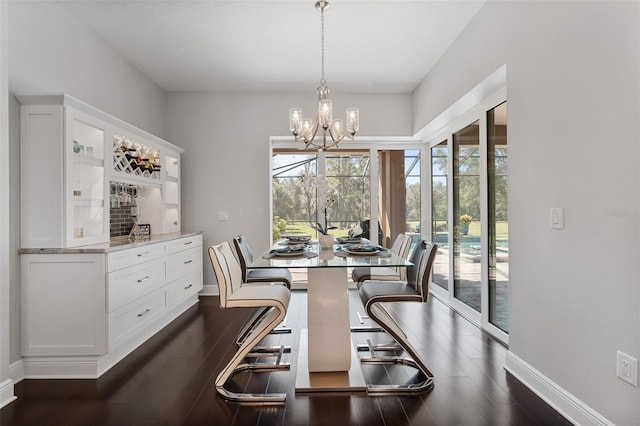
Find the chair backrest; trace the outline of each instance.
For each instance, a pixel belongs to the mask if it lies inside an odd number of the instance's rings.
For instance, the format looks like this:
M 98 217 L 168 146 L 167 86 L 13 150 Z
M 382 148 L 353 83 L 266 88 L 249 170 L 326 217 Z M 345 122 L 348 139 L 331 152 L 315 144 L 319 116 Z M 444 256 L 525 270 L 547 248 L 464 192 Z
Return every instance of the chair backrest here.
M 420 293 L 423 301 L 427 301 L 429 296 L 430 277 L 434 262 L 435 257 L 437 250 L 437 244 L 428 242 L 424 240 L 420 240 L 414 249 L 410 260 L 415 266 L 408 268 L 408 273 L 407 282 L 414 287 L 416 291 Z
M 411 245 L 412 238 L 402 233 L 397 236 L 391 249 L 391 252 L 400 257 L 404 259 L 408 258 Z M 398 272 L 400 276 L 400 280 L 406 280 L 406 267 L 396 266 L 394 269 Z
M 241 268 L 233 253 L 232 249 L 228 242 L 222 242 L 221 244 L 209 247 L 208 251 L 216 279 L 218 284 L 220 297 L 220 307 L 225 308 L 227 304 L 227 300 L 230 295 L 239 288 L 242 282 L 242 275 Z
M 362 230 L 362 234 L 360 234 L 361 236 L 370 240 L 372 240 L 370 229 L 371 225 L 370 224 L 370 219 L 366 219 L 359 222 L 359 224 Z M 375 243 L 382 244 L 383 235 L 382 228 L 380 222 L 378 222 L 378 241 L 372 241 Z
M 247 266 L 253 262 L 254 258 L 253 254 L 250 248 L 246 239 L 243 235 L 239 235 L 233 239 L 234 244 L 235 248 L 241 268 L 242 274 L 242 281 L 246 283 L 247 277 Z

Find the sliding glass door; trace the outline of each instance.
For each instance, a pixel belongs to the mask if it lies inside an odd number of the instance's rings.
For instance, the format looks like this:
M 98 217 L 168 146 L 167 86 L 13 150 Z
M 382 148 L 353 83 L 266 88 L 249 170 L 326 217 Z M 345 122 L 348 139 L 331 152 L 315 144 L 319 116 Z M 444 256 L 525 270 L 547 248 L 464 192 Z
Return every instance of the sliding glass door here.
M 477 312 L 481 312 L 481 232 L 480 171 L 480 145 L 479 122 L 477 120 L 453 134 L 453 171 L 453 237 L 454 297 Z
M 457 121 L 452 123 L 429 143 L 431 189 L 430 187 L 431 239 L 440 245 L 434 267 L 432 292 L 468 318 L 503 341 L 508 342 L 509 320 L 509 250 L 508 203 L 507 105 L 505 94 L 501 92 L 486 101 Z

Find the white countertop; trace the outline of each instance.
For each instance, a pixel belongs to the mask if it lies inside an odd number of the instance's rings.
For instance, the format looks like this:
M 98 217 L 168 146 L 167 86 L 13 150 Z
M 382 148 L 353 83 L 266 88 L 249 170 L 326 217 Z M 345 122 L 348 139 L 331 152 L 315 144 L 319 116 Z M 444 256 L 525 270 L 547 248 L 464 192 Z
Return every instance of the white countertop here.
M 67 248 L 27 248 L 19 249 L 19 254 L 71 254 L 94 253 L 108 253 L 147 245 L 161 243 L 177 239 L 203 234 L 203 232 L 181 232 L 151 235 L 143 239 L 132 240 L 126 236 L 113 238 L 109 242 L 105 243 L 83 246 Z

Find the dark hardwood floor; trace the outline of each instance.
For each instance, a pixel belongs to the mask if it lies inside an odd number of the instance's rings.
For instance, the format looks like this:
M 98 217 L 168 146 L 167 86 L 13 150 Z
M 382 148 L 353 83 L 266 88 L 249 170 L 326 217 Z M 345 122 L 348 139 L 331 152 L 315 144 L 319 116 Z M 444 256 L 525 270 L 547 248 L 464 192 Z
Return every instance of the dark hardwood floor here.
M 283 359 L 292 362 L 291 371 L 235 375 L 232 385 L 234 389 L 255 392 L 287 392 L 286 406 L 241 406 L 223 401 L 215 394 L 214 381 L 218 372 L 228 361 L 235 350 L 234 339 L 251 311 L 247 309 L 219 309 L 217 297 L 203 297 L 199 303 L 97 380 L 24 380 L 16 385 L 17 400 L 0 411 L 0 425 L 246 425 L 571 425 L 567 421 L 503 369 L 506 348 L 434 298 L 426 304 L 396 304 L 392 308 L 435 375 L 435 388 L 431 391 L 415 396 L 320 395 L 295 395 L 294 388 L 297 353 L 296 344 L 300 329 L 306 326 L 306 291 L 293 291 L 286 324 L 295 330 L 292 334 L 270 335 L 267 344 L 290 344 L 294 350 Z M 364 371 L 368 381 L 387 382 L 391 379 L 401 380 L 411 373 L 407 367 L 388 369 L 381 366 L 368 366 Z M 356 293 L 351 291 L 352 325 L 358 325 L 354 311 L 363 312 Z M 366 334 L 356 333 L 353 340 L 365 342 L 367 337 L 385 340 L 383 334 Z

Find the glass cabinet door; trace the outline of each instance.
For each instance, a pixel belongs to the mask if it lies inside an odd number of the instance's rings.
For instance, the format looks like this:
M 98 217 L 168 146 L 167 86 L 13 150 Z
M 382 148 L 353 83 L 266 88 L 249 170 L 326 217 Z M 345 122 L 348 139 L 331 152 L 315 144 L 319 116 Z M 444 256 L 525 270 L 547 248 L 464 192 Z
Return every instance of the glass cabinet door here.
M 164 198 L 165 210 L 164 227 L 166 232 L 176 232 L 180 231 L 180 205 L 179 180 L 180 172 L 179 155 L 166 154 L 164 163 L 165 171 L 165 189 Z
M 67 175 L 67 190 L 70 197 L 67 210 L 67 246 L 77 246 L 104 242 L 108 240 L 105 206 L 105 130 L 102 124 L 71 109 L 67 109 L 67 124 L 68 134 L 66 139 L 67 145 Z

